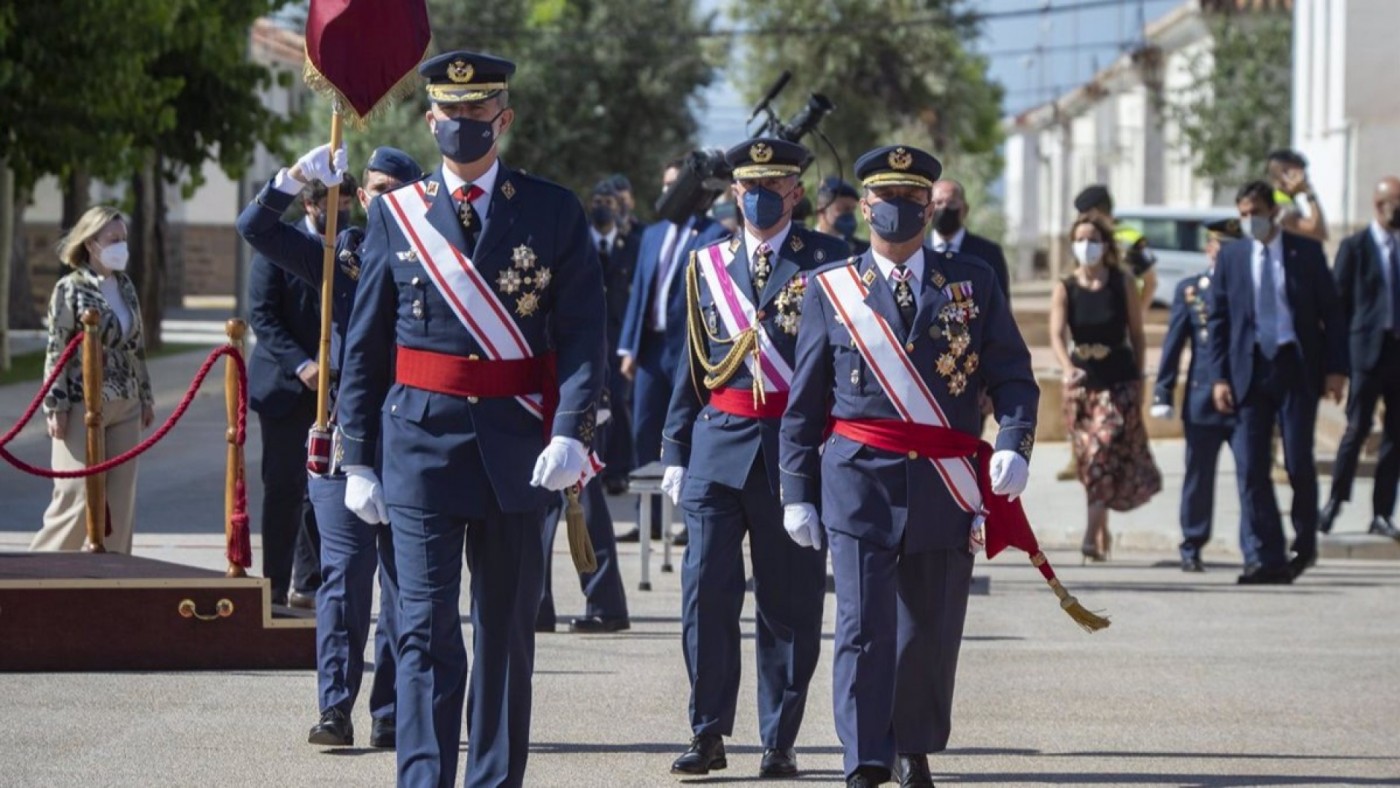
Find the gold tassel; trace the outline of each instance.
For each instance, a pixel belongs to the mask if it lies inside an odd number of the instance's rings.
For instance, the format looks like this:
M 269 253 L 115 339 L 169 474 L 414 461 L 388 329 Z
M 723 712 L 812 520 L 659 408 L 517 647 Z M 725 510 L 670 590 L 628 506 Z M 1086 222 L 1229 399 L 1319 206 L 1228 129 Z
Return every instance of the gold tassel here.
M 1062 585 L 1057 578 L 1051 578 L 1047 582 L 1059 599 L 1062 609 L 1082 628 L 1087 632 L 1092 633 L 1106 628 L 1111 624 L 1110 620 L 1087 609 L 1073 596 Z
M 359 115 L 340 90 L 315 67 L 308 53 L 304 53 L 303 80 L 309 89 L 337 103 L 341 107 L 344 120 L 356 130 L 363 131 L 374 121 L 387 114 L 394 104 L 416 92 L 422 81 L 416 69 L 412 69 L 384 94 L 371 110 L 363 116 Z M 426 48 L 419 58 L 420 63 L 425 57 L 430 49 Z
M 597 571 L 597 559 L 586 526 L 584 513 L 580 498 L 582 485 L 575 484 L 566 489 L 567 504 L 565 510 L 566 527 L 572 560 L 578 573 L 591 573 Z

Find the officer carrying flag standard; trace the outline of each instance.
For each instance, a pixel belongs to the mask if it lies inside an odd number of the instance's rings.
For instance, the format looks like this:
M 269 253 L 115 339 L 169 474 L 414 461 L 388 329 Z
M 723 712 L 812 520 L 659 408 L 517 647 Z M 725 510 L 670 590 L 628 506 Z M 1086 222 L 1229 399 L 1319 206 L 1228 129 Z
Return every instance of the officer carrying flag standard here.
M 346 506 L 368 522 L 390 522 L 400 580 L 397 745 L 399 785 L 446 786 L 455 782 L 464 695 L 470 699 L 467 786 L 520 786 L 528 756 L 536 616 L 543 588 L 543 517 L 549 503 L 593 468 L 588 457 L 604 375 L 604 301 L 600 269 L 579 200 L 562 187 L 509 168 L 499 158 L 497 142 L 516 119 L 507 94 L 514 63 L 487 55 L 454 50 L 421 64 L 431 105 L 425 119 L 444 156 L 442 166 L 426 179 L 384 195 L 371 204 L 361 256 L 361 281 L 348 333 L 339 404 L 347 478 Z M 464 549 L 471 575 L 474 663 L 469 682 L 458 604 Z M 372 470 L 382 449 L 384 484 Z

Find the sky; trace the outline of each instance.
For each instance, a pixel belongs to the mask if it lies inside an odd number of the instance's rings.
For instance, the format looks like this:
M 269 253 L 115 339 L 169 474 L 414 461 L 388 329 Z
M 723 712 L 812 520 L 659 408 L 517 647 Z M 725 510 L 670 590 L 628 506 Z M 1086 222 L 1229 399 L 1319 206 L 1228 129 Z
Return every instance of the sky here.
M 1043 103 L 1081 84 L 1140 39 L 1141 20 L 1149 23 L 1188 0 L 963 0 L 964 9 L 990 15 L 1029 10 L 1042 10 L 1034 15 L 987 19 L 981 37 L 972 48 L 990 56 L 990 77 L 1004 86 L 1003 114 L 1013 114 Z M 740 97 L 737 89 L 721 77 L 703 96 L 710 109 L 702 116 L 701 144 L 706 147 L 727 147 L 745 136 L 743 123 L 751 108 Z M 722 8 L 724 0 L 698 0 L 701 13 Z M 800 84 L 796 78 L 787 91 L 820 92 L 820 86 Z M 1086 4 L 1092 7 L 1079 10 L 1060 10 Z M 733 25 L 721 15 L 719 26 Z M 1045 47 L 1039 56 L 1028 50 Z

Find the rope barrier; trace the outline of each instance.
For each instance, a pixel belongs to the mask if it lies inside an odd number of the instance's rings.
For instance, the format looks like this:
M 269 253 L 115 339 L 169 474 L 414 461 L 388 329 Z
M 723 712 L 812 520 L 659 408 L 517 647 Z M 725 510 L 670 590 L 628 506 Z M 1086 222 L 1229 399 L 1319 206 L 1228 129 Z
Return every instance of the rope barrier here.
M 29 464 L 11 454 L 5 447 L 28 423 L 41 405 L 44 397 L 81 345 L 83 337 L 81 333 L 73 338 L 58 359 L 52 371 L 21 418 L 0 440 L 0 457 L 19 470 L 32 475 L 52 479 L 84 478 L 104 473 L 139 457 L 163 439 L 177 424 L 193 402 L 195 396 L 219 359 L 227 355 L 235 362 L 238 390 L 235 444 L 243 448 L 246 438 L 247 414 L 247 370 L 242 356 L 234 346 L 228 345 L 214 349 L 203 363 L 181 401 L 159 429 L 132 449 L 96 465 L 73 471 L 58 471 Z M 228 560 L 244 567 L 251 566 L 251 549 L 245 484 L 240 477 L 236 486 L 232 522 L 234 534 L 228 546 Z

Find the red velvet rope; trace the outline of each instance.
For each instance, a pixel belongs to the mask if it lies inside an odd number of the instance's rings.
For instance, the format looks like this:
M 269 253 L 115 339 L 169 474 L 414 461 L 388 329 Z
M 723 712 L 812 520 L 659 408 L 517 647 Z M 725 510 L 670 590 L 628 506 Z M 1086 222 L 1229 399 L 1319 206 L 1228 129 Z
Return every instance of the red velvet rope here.
M 107 472 L 140 456 L 159 442 L 173 429 L 191 405 L 195 396 L 219 358 L 227 356 L 234 360 L 237 373 L 238 394 L 236 414 L 235 444 L 241 448 L 245 445 L 247 417 L 247 372 L 244 360 L 233 346 L 225 345 L 212 351 L 197 372 L 191 385 L 176 408 L 157 431 L 130 450 L 96 465 L 74 471 L 58 471 L 31 465 L 17 458 L 4 447 L 26 426 L 42 403 L 44 397 L 81 345 L 84 335 L 80 333 L 72 339 L 58 359 L 52 371 L 21 418 L 0 440 L 0 457 L 21 471 L 37 476 L 53 479 L 83 478 Z M 252 565 L 245 481 L 240 477 L 236 483 L 232 517 L 233 533 L 228 546 L 228 559 L 244 568 Z

